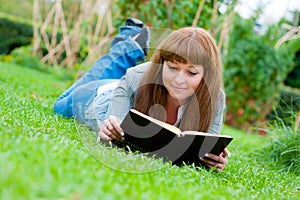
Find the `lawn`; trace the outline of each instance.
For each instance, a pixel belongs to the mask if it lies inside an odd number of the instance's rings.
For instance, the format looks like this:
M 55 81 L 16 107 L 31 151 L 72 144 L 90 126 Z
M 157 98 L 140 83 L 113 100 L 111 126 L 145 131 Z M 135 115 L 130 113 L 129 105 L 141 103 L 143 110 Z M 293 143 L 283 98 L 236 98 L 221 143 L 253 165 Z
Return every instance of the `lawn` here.
M 221 174 L 192 166 L 179 167 L 164 163 L 160 160 L 147 159 L 133 154 L 126 154 L 119 150 L 97 145 L 93 133 L 71 120 L 62 118 L 53 114 L 53 104 L 55 100 L 70 84 L 57 75 L 47 73 L 11 64 L 0 63 L 0 95 L 1 99 L 0 104 L 0 169 L 0 198 L 4 200 L 11 199 L 298 199 L 300 195 L 300 176 L 294 173 L 275 170 L 271 163 L 256 159 L 259 155 L 261 149 L 271 140 L 267 137 L 246 134 L 245 132 L 228 127 L 224 127 L 222 134 L 230 135 L 235 138 L 228 148 L 233 153 L 226 168 Z

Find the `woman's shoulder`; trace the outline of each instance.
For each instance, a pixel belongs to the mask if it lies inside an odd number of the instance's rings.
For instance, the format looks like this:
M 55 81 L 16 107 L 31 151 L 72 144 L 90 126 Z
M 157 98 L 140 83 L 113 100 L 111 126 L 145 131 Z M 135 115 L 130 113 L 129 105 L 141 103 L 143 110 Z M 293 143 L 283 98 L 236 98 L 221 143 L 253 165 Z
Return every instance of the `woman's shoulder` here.
M 138 87 L 145 73 L 149 68 L 151 64 L 151 62 L 146 62 L 141 64 L 140 64 L 134 67 L 129 68 L 126 73 L 121 80 L 120 84 L 121 86 L 124 85 L 129 88 L 133 91 L 135 91 Z
M 134 67 L 129 68 L 127 71 L 128 74 L 142 74 L 144 73 L 149 69 L 151 62 L 147 62 L 140 64 Z
M 219 91 L 220 98 L 225 99 L 226 98 L 226 94 L 224 88 L 222 88 L 224 87 L 220 88 L 220 93 Z
M 218 103 L 218 107 L 223 107 L 221 108 L 226 107 L 226 94 L 224 88 L 222 88 L 224 87 L 220 88 L 219 97 Z

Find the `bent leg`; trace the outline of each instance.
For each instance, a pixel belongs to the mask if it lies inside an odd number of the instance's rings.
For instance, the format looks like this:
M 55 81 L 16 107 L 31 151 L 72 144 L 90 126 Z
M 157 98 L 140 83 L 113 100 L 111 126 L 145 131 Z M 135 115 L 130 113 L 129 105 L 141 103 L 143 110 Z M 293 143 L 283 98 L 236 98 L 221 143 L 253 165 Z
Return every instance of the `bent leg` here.
M 105 79 L 119 79 L 125 74 L 127 69 L 138 64 L 136 63 L 145 59 L 143 51 L 134 41 L 129 38 L 128 39 L 120 42 L 116 44 L 111 48 L 109 53 L 105 55 L 95 62 L 89 71 L 75 83 L 78 85 L 84 84 L 91 81 Z
M 60 114 L 64 117 L 73 117 L 73 99 L 72 101 L 74 91 L 76 88 L 81 86 L 92 81 L 107 79 L 119 79 L 125 74 L 127 69 L 136 65 L 138 61 L 143 61 L 145 58 L 144 53 L 140 46 L 130 38 L 130 36 L 119 34 L 121 36 L 126 40 L 120 41 L 112 46 L 109 53 L 99 59 L 91 68 L 85 75 L 78 80 L 67 90 L 58 98 L 54 105 L 54 111 L 56 114 Z

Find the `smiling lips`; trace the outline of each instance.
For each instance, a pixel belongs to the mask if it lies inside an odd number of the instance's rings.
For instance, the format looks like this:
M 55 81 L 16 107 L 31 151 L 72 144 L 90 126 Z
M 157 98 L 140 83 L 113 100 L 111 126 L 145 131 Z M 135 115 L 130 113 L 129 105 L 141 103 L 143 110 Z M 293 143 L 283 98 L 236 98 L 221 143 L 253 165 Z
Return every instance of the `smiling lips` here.
M 172 85 L 172 87 L 175 91 L 182 92 L 188 89 L 185 87 L 179 87 Z

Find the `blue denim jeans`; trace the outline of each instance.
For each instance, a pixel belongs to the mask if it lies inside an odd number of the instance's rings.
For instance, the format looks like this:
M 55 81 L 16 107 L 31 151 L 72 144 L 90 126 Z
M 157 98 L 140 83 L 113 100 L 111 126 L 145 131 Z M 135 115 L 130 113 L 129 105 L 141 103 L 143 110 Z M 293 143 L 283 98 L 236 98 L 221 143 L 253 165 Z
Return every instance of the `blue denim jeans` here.
M 85 114 L 86 110 L 97 95 L 97 91 L 99 87 L 105 85 L 105 84 L 114 82 L 119 79 L 125 74 L 127 69 L 136 65 L 140 61 L 145 61 L 144 53 L 137 43 L 130 38 L 141 31 L 141 28 L 134 26 L 124 26 L 120 28 L 120 32 L 112 41 L 109 53 L 105 55 L 95 62 L 89 71 L 87 72 L 60 96 L 56 101 L 54 105 L 54 112 L 63 116 L 64 117 L 72 117 L 84 123 L 89 123 L 86 119 Z M 107 96 L 108 101 L 111 96 Z

